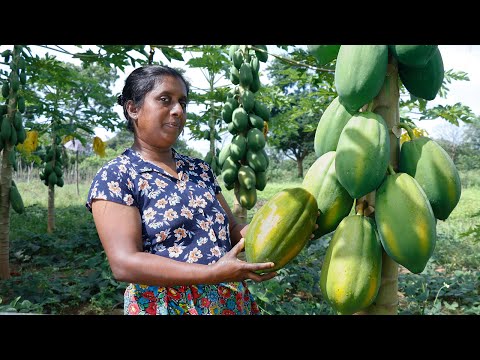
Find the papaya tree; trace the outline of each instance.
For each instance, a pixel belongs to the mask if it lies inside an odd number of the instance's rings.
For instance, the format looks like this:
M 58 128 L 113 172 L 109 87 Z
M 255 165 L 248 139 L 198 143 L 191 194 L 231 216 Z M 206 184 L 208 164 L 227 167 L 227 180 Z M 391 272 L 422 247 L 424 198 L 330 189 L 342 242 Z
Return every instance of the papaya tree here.
M 12 172 L 17 166 L 15 146 L 25 140 L 26 134 L 23 124 L 22 113 L 25 113 L 25 100 L 22 92 L 26 82 L 26 75 L 25 71 L 26 63 L 23 45 L 16 45 L 11 49 L 5 50 L 2 54 L 6 64 L 9 65 L 9 70 L 2 70 L 0 74 L 2 82 L 2 97 L 5 103 L 0 105 L 0 150 L 2 155 L 1 159 L 0 180 L 0 279 L 6 279 L 10 277 L 9 262 L 9 239 L 10 207 L 21 215 L 24 211 L 23 200 L 12 178 Z
M 32 128 L 38 131 L 42 139 L 47 145 L 43 171 L 40 174 L 40 178 L 48 188 L 48 211 L 47 232 L 53 232 L 55 228 L 55 208 L 54 203 L 55 186 L 63 186 L 63 175 L 62 139 L 67 136 L 79 140 L 85 145 L 86 141 L 85 136 L 94 134 L 95 127 L 101 127 L 113 130 L 119 126 L 120 120 L 118 114 L 113 109 L 116 99 L 110 89 L 117 77 L 115 69 L 107 71 L 102 67 L 91 65 L 84 68 L 71 64 L 62 62 L 47 54 L 44 58 L 31 58 L 32 69 L 36 69 L 31 76 L 30 97 L 29 102 L 37 108 L 37 119 L 28 123 Z
M 442 58 L 437 46 L 383 45 L 342 45 L 339 49 L 335 64 L 335 86 L 338 96 L 327 109 L 319 122 L 315 142 L 315 150 L 320 159 L 331 151 L 335 153 L 335 168 L 338 181 L 355 200 L 354 216 L 367 217 L 375 216 L 375 224 L 379 236 L 372 236 L 370 241 L 373 248 L 378 248 L 381 241 L 382 256 L 380 260 L 363 247 L 364 255 L 356 257 L 346 244 L 348 239 L 341 233 L 346 231 L 352 239 L 358 232 L 345 230 L 345 225 L 339 225 L 329 246 L 322 269 L 321 287 L 325 298 L 339 313 L 394 314 L 398 313 L 398 264 L 417 274 L 423 270 L 434 249 L 436 219 L 445 220 L 448 215 L 436 211 L 429 186 L 422 182 L 421 176 L 431 176 L 420 169 L 415 173 L 409 171 L 409 161 L 419 154 L 402 155 L 412 147 L 404 143 L 400 152 L 401 128 L 406 128 L 413 144 L 414 131 L 406 124 L 414 122 L 408 116 L 416 109 L 420 115 L 417 120 L 442 118 L 456 124 L 460 117 L 464 122 L 471 122 L 476 118 L 468 107 L 462 105 L 427 107 L 427 102 L 438 96 L 445 97 L 447 90 L 446 83 L 453 78 L 465 80 L 465 76 L 450 71 L 444 72 Z M 451 190 L 456 194 L 448 212 L 454 208 L 459 198 L 460 186 L 456 170 L 446 154 L 433 145 L 438 162 L 442 161 L 451 173 L 440 180 L 441 185 L 452 182 Z M 345 276 L 337 276 L 337 263 L 342 265 Z M 410 209 L 418 205 L 415 218 L 409 218 Z M 362 282 L 362 277 L 367 275 L 366 269 L 376 264 L 368 274 L 369 281 Z M 362 276 L 355 269 L 363 263 Z M 370 151 L 374 158 L 366 157 L 361 155 Z M 419 225 L 423 228 L 422 233 L 415 233 Z M 343 261 L 347 259 L 358 259 L 348 264 Z M 354 291 L 349 290 L 354 283 L 358 285 Z M 407 95 L 408 99 L 401 99 L 401 94 Z M 330 118 L 337 119 L 328 126 Z M 335 131 L 335 126 L 340 127 L 340 131 Z M 404 213 L 397 212 L 404 207 Z M 426 137 L 421 142 L 429 142 Z M 335 141 L 330 141 L 335 134 Z

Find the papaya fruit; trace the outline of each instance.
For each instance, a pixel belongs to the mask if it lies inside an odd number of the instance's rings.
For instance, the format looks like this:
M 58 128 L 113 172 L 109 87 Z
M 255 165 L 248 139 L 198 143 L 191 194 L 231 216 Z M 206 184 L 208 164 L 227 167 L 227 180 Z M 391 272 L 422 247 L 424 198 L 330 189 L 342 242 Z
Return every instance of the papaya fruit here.
M 415 179 L 406 173 L 398 173 L 387 176 L 382 184 L 376 191 L 375 204 L 375 221 L 382 245 L 385 251 L 393 260 L 413 273 L 421 273 L 424 269 L 434 250 L 436 242 L 436 221 L 431 206 L 425 193 Z
M 376 189 L 382 182 L 386 174 L 390 156 L 390 143 L 387 126 L 381 115 L 371 112 L 367 112 L 358 113 L 349 120 L 342 131 L 338 142 L 335 160 L 335 166 L 337 178 L 340 183 L 348 192 L 352 198 L 359 198 Z
M 318 229 L 313 233 L 316 239 L 335 230 L 340 222 L 350 213 L 353 203 L 353 199 L 339 182 L 336 175 L 335 166 L 335 151 L 329 151 L 317 159 L 308 170 L 302 182 L 302 186 L 316 197 L 318 207 L 321 213 L 317 219 Z
M 240 185 L 238 191 L 238 200 L 241 206 L 246 209 L 248 210 L 252 209 L 255 204 L 257 200 L 257 195 L 255 186 L 249 189 L 248 189 Z
M 14 182 L 12 180 L 12 184 L 10 188 L 10 203 L 12 207 L 13 210 L 19 214 L 23 214 L 25 209 L 24 206 L 23 200 Z
M 378 293 L 381 282 L 382 256 L 382 247 L 373 220 L 360 214 L 345 217 L 338 226 L 328 246 L 322 266 L 320 277 L 320 288 L 325 299 L 339 314 L 352 314 L 365 308 L 372 304 Z
M 422 136 L 403 143 L 401 148 L 399 162 L 399 171 L 407 173 L 417 181 L 424 191 L 432 208 L 435 218 L 442 220 L 446 220 L 457 205 L 461 196 L 461 183 L 458 171 L 453 161 L 446 151 L 435 141 L 427 137 Z
M 389 49 L 393 56 L 403 65 L 414 67 L 424 67 L 433 55 L 438 47 L 438 45 L 388 45 Z
M 434 100 L 443 83 L 444 75 L 444 68 L 441 54 L 438 48 L 437 48 L 432 56 L 425 66 L 421 67 L 410 67 L 399 63 L 398 69 L 400 78 L 403 84 L 410 94 L 426 100 Z
M 274 262 L 274 267 L 260 272 L 271 272 L 282 268 L 302 250 L 309 240 L 315 226 L 318 213 L 318 207 L 315 197 L 302 187 L 294 187 L 282 190 L 271 197 L 254 215 L 249 225 L 245 238 L 245 253 L 247 262 Z
M 328 106 L 322 115 L 316 129 L 314 141 L 314 148 L 315 154 L 319 157 L 329 151 L 335 151 L 337 147 L 338 141 L 342 130 L 355 113 L 341 105 L 338 95 Z
M 336 62 L 335 75 L 335 86 L 338 94 L 343 105 L 353 111 L 357 111 L 364 105 L 373 100 L 379 93 L 384 82 L 386 74 L 388 59 L 388 49 L 387 45 L 342 45 L 339 50 Z
M 266 143 L 264 133 L 258 129 L 259 128 L 253 128 L 249 129 L 246 137 L 247 139 L 247 148 L 253 151 L 257 151 L 262 150 L 265 146 Z

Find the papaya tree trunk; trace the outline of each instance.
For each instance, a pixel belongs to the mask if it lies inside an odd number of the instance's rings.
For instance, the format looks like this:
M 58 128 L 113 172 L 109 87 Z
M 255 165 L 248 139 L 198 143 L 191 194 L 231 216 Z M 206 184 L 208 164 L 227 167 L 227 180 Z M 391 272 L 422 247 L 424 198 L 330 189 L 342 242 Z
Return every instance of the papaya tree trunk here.
M 10 192 L 12 176 L 12 167 L 9 163 L 8 156 L 11 151 L 14 151 L 13 146 L 9 145 L 4 148 L 2 155 L 0 181 L 0 278 L 1 280 L 10 278 L 9 257 L 9 237 L 10 215 L 10 200 L 9 196 Z
M 390 146 L 390 163 L 395 170 L 398 170 L 399 148 L 400 150 L 399 134 L 396 127 L 399 123 L 399 95 L 398 72 L 398 66 L 396 60 L 390 55 L 385 82 L 380 92 L 373 102 L 372 111 L 382 116 L 386 123 L 389 130 Z M 395 262 L 382 249 L 382 266 L 381 283 L 379 291 L 374 303 L 364 310 L 356 314 L 396 315 L 398 312 L 398 264 Z M 367 201 L 374 209 L 375 203 L 374 192 L 366 196 Z
M 76 153 L 75 168 L 76 177 L 76 181 L 77 195 L 79 195 L 80 194 L 79 189 L 79 173 L 78 168 L 79 158 L 79 152 L 77 149 Z
M 48 213 L 47 228 L 47 232 L 52 234 L 55 229 L 55 206 L 54 202 L 55 198 L 55 185 L 49 184 L 48 187 Z

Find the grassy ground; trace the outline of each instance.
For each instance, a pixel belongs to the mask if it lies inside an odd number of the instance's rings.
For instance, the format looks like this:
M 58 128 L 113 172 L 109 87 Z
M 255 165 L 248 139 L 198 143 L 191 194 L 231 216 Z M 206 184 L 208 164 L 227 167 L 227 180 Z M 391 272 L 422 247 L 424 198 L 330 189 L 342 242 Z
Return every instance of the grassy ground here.
M 56 188 L 56 231 L 52 234 L 47 234 L 47 187 L 37 180 L 28 183 L 17 183 L 26 207 L 26 213 L 22 215 L 11 212 L 10 237 L 10 259 L 12 275 L 11 279 L 0 282 L 0 312 L 10 308 L 25 312 L 64 314 L 105 314 L 122 312 L 124 285 L 113 279 L 90 214 L 84 206 L 90 184 L 81 184 L 78 192 L 75 184 L 67 184 L 62 188 Z M 463 190 L 460 202 L 447 221 L 439 221 L 437 225 L 438 239 L 436 249 L 425 271 L 417 275 L 402 271 L 399 277 L 400 314 L 480 314 L 480 243 L 477 233 L 462 236 L 471 229 L 480 225 L 480 187 L 472 186 Z M 268 282 L 268 287 L 253 287 L 265 312 L 273 314 L 331 313 L 318 292 L 318 270 L 330 237 L 327 235 L 314 245 L 302 252 L 292 264 L 286 267 L 284 276 Z M 269 183 L 263 192 L 258 192 L 258 201 L 254 208 L 248 212 L 248 221 L 265 201 L 282 189 L 301 185 L 299 181 Z M 233 206 L 233 191 L 223 191 L 229 205 Z

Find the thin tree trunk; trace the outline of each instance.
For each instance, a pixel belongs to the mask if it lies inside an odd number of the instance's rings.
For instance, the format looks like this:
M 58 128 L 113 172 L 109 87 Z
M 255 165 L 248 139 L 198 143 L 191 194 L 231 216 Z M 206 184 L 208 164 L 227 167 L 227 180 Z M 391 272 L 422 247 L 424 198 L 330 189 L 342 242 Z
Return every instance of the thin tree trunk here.
M 390 144 L 390 163 L 395 170 L 398 170 L 398 162 L 400 145 L 398 136 L 393 132 L 396 132 L 396 125 L 399 124 L 399 96 L 398 73 L 398 68 L 396 60 L 390 56 L 387 69 L 387 73 L 384 84 L 378 96 L 374 99 L 373 108 L 373 112 L 381 115 L 385 120 L 389 130 Z M 398 312 L 398 264 L 395 262 L 382 249 L 382 266 L 381 283 L 378 295 L 372 305 L 357 314 L 386 315 L 396 315 Z M 367 200 L 370 206 L 375 207 L 374 192 L 367 195 Z
M 75 168 L 76 176 L 76 181 L 77 191 L 77 195 L 79 195 L 79 178 L 78 165 L 79 161 L 78 156 L 79 156 L 79 152 L 77 149 L 76 154 Z
M 298 176 L 299 178 L 303 178 L 303 158 L 297 158 L 297 166 Z
M 48 188 L 48 214 L 47 227 L 47 231 L 48 233 L 52 233 L 55 229 L 55 206 L 54 202 L 55 198 L 55 185 L 50 185 L 49 183 Z
M 12 151 L 14 151 L 13 146 L 9 145 L 4 148 L 1 165 L 0 188 L 0 279 L 6 279 L 10 278 L 9 257 L 9 237 L 10 215 L 10 201 L 9 197 L 12 177 L 12 167 L 9 163 L 8 158 L 8 154 Z

